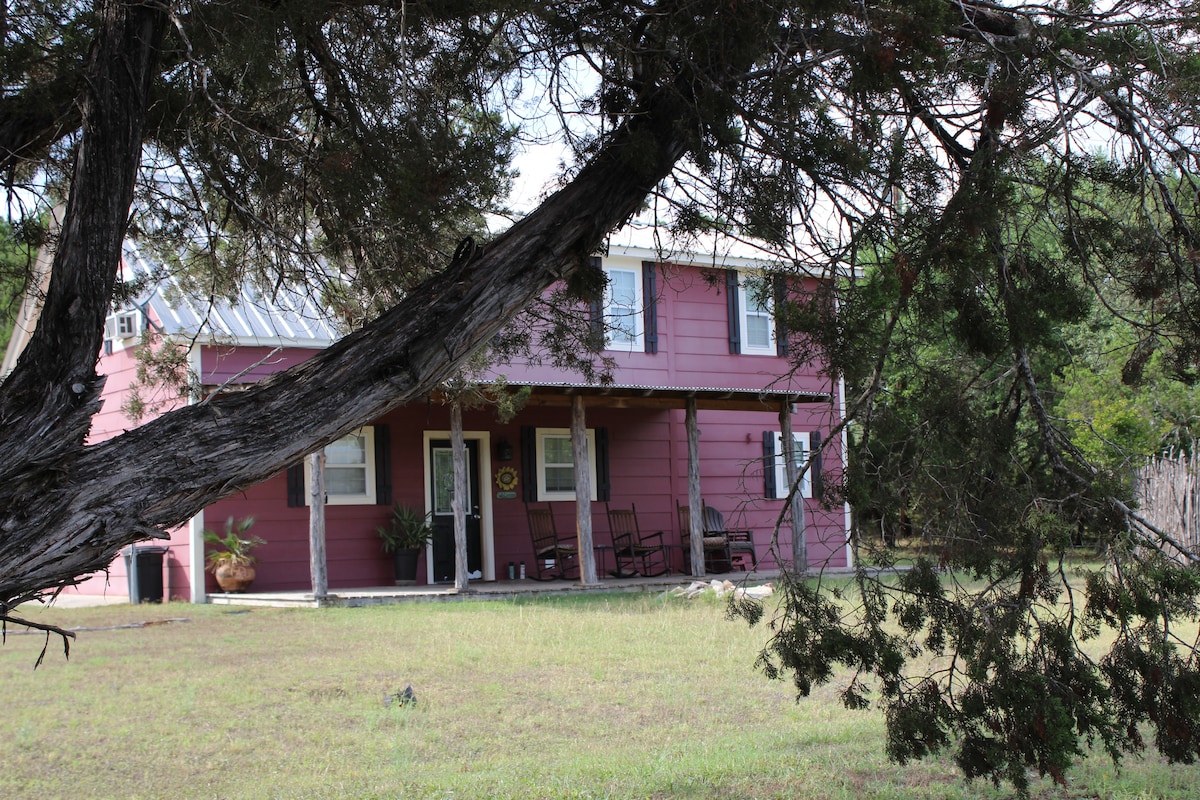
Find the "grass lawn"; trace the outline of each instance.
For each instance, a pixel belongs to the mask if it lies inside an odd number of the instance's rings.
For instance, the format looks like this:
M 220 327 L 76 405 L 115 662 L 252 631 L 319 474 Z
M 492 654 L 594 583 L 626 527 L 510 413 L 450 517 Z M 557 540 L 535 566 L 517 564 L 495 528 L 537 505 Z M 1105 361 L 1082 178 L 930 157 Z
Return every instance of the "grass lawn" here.
M 231 611 L 228 607 L 182 605 L 30 610 L 35 620 L 83 628 L 67 661 L 55 640 L 41 668 L 32 669 L 45 637 L 10 631 L 0 653 L 5 735 L 0 738 L 0 798 L 22 798 L 523 798 L 963 798 L 1007 796 L 985 784 L 964 784 L 947 759 L 896 767 L 882 756 L 882 715 L 842 710 L 835 686 L 797 704 L 788 683 L 770 683 L 751 666 L 766 632 L 724 619 L 722 604 L 634 594 L 509 601 L 417 604 L 370 608 Z M 1189 798 L 1197 795 L 1200 767 L 1168 767 L 1153 756 L 1129 759 L 1119 771 L 1100 755 L 1075 768 L 1065 789 L 1035 782 L 1039 796 L 1082 798 Z M 411 683 L 418 699 L 415 707 L 384 706 L 384 696 Z M 127 629 L 114 626 L 172 618 L 184 620 Z

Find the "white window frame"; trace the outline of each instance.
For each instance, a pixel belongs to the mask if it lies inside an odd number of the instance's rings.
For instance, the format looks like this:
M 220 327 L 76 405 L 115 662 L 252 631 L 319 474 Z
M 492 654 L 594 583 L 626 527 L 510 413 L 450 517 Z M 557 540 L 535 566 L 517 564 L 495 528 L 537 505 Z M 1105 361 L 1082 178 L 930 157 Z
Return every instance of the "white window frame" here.
M 576 501 L 576 493 L 573 487 L 570 491 L 551 491 L 546 488 L 546 469 L 545 444 L 548 439 L 566 439 L 569 443 L 571 439 L 571 430 L 564 428 L 539 428 L 535 430 L 536 446 L 536 463 L 537 501 Z M 589 427 L 586 431 L 587 446 L 591 480 L 591 501 L 598 501 L 597 486 L 598 482 L 595 429 Z M 572 450 L 572 468 L 574 466 Z
M 790 483 L 788 479 L 782 444 L 782 432 L 774 431 L 774 438 L 775 499 L 786 499 L 790 490 Z M 793 431 L 794 451 L 798 469 L 802 467 L 809 455 L 810 440 L 808 432 Z M 800 491 L 802 498 L 812 498 L 811 469 L 802 476 Z
M 366 426 L 347 434 L 345 438 L 352 436 L 361 436 L 365 438 L 364 454 L 365 462 L 361 467 L 364 471 L 365 481 L 365 492 L 358 494 L 345 494 L 335 493 L 330 490 L 328 480 L 326 480 L 326 505 L 375 505 L 377 501 L 376 491 L 374 426 Z M 306 457 L 305 462 L 305 505 L 311 504 L 312 485 L 311 462 Z M 336 465 L 332 469 L 353 468 L 348 465 Z M 331 468 L 327 463 L 325 468 L 327 476 Z
M 603 318 L 605 333 L 605 349 L 634 352 L 644 350 L 645 328 L 644 320 L 645 308 L 642 267 L 640 264 L 602 264 L 606 279 L 603 304 Z M 618 330 L 617 317 L 613 310 L 614 304 L 612 275 L 615 271 L 633 275 L 633 300 L 632 311 L 628 314 L 622 313 L 620 318 L 622 323 L 632 323 L 624 326 L 633 329 L 630 341 L 614 340 L 613 333 Z M 629 307 L 622 304 L 622 308 Z
M 763 275 L 751 273 L 740 273 L 738 284 L 738 301 L 741 354 L 777 356 L 774 313 L 774 299 Z M 765 318 L 767 322 L 768 340 L 767 345 L 755 345 L 750 342 L 749 333 L 749 322 L 750 318 Z M 765 298 L 765 309 L 751 309 L 751 301 L 756 294 L 759 287 L 754 284 L 760 284 L 764 290 L 761 296 Z

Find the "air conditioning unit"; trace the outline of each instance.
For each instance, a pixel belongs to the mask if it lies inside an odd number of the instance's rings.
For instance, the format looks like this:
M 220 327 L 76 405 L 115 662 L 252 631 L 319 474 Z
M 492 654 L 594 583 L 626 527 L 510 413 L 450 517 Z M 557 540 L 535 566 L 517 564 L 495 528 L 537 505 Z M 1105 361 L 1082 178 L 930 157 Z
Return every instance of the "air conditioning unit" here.
M 111 315 L 107 318 L 105 334 L 106 338 L 111 340 L 118 339 L 125 340 L 137 338 L 141 332 L 141 313 L 137 311 L 124 311 Z

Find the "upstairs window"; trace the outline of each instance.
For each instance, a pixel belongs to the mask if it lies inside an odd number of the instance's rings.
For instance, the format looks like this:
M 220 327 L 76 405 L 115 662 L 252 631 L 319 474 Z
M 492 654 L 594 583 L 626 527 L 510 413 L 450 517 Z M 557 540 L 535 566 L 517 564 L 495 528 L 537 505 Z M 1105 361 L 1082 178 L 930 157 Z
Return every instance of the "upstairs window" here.
M 610 350 L 654 354 L 658 353 L 657 265 L 653 262 L 604 264 L 600 257 L 592 257 L 591 267 L 603 271 L 605 282 L 603 297 L 593 300 L 590 311 L 590 320 L 596 334 L 603 337 L 604 348 Z
M 776 300 L 785 296 L 786 282 L 782 276 L 769 277 L 757 272 L 743 273 L 730 269 L 725 271 L 725 282 L 728 301 L 728 319 L 729 353 L 735 354 L 772 355 L 782 357 L 787 356 L 788 338 L 779 321 L 775 318 Z
M 606 266 L 604 270 L 607 278 L 603 308 L 606 348 L 633 351 L 643 349 L 643 314 L 642 281 L 640 269 Z
M 776 355 L 776 351 L 771 288 L 763 279 L 755 277 L 743 277 L 738 286 L 740 316 L 739 321 L 741 337 L 741 353 Z

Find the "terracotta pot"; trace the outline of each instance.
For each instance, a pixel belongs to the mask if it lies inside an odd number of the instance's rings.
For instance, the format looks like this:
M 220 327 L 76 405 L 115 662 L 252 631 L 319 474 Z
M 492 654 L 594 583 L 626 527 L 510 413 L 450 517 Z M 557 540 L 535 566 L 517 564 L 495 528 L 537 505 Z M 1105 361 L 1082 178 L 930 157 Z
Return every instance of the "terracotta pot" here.
M 254 580 L 256 576 L 256 572 L 254 566 L 223 563 L 216 567 L 213 573 L 219 587 L 225 592 L 244 592 Z

